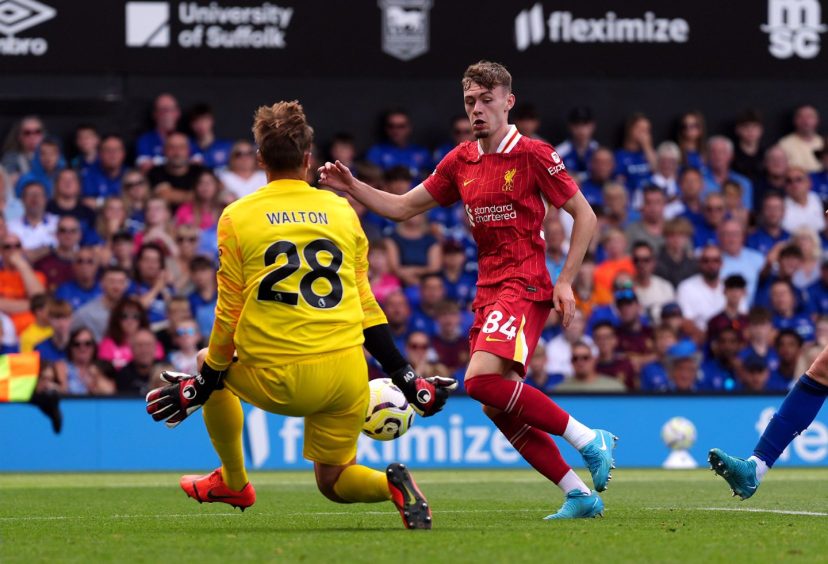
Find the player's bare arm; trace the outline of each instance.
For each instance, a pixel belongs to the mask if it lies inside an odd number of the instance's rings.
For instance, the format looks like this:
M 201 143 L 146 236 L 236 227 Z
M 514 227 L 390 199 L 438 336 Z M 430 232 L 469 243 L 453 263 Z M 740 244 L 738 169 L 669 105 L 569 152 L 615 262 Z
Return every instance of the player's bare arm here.
M 350 170 L 337 160 L 335 163 L 327 162 L 318 169 L 320 176 L 320 183 L 333 189 L 348 193 L 364 205 L 376 213 L 394 221 L 402 221 L 431 209 L 438 205 L 422 184 L 403 195 L 392 194 L 376 189 L 354 177 Z
M 554 286 L 553 300 L 555 308 L 561 316 L 563 326 L 567 327 L 574 317 L 575 305 L 572 283 L 585 255 L 597 225 L 597 219 L 594 212 L 582 193 L 578 191 L 564 204 L 563 209 L 573 217 L 574 221 L 571 238 L 570 248 L 563 268 Z

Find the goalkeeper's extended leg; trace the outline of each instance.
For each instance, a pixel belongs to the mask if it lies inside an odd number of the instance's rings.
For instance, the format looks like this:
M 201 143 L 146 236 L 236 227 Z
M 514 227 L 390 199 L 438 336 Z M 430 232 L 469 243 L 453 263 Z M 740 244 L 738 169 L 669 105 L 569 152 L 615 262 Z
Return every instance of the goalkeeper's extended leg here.
M 221 467 L 210 474 L 202 476 L 194 475 L 181 476 L 180 485 L 189 496 L 201 502 L 223 502 L 244 509 L 255 503 L 255 491 L 249 481 L 245 470 L 242 444 L 243 412 L 239 398 L 229 390 L 225 388 L 213 391 L 203 408 L 204 420 L 213 445 L 222 463 Z
M 357 502 L 370 503 L 386 501 L 392 501 L 400 513 L 405 527 L 411 529 L 430 529 L 432 524 L 431 511 L 426 499 L 403 464 L 397 463 L 389 464 L 385 474 L 361 465 L 354 464 L 338 466 L 315 463 L 315 473 L 319 490 L 331 500 L 340 503 L 350 503 Z

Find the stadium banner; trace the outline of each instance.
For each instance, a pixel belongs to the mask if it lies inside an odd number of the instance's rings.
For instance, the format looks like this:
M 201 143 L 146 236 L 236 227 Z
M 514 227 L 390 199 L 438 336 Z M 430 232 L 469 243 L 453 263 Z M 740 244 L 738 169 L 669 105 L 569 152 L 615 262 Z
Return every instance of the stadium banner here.
M 0 471 L 105 471 L 208 470 L 219 465 L 199 414 L 172 431 L 154 422 L 146 415 L 144 401 L 120 399 L 81 399 L 63 401 L 64 425 L 62 435 L 53 435 L 48 419 L 30 405 L 0 403 Z M 595 426 L 612 430 L 620 437 L 617 452 L 618 467 L 660 467 L 671 454 L 659 436 L 664 423 L 677 415 L 689 419 L 696 426 L 698 438 L 688 455 L 704 467 L 707 450 L 714 445 L 735 453 L 748 454 L 783 398 L 775 396 L 668 397 L 664 396 L 606 397 L 565 396 L 555 400 L 581 420 Z M 452 397 L 444 411 L 431 419 L 416 418 L 410 432 L 395 441 L 381 442 L 360 436 L 358 460 L 370 466 L 381 467 L 391 461 L 400 460 L 419 468 L 519 468 L 527 465 L 482 412 L 478 403 L 466 397 Z M 302 458 L 303 420 L 272 415 L 245 405 L 245 446 L 247 462 L 251 469 L 271 470 L 308 469 L 311 465 Z M 828 464 L 828 414 L 823 412 L 805 433 L 797 438 L 778 462 L 778 466 L 820 466 Z M 570 447 L 557 440 L 565 457 L 576 467 L 583 465 L 578 454 Z
M 824 76 L 828 68 L 826 0 L 731 0 L 725 4 L 717 0 L 591 0 L 532 0 L 460 2 L 445 0 L 370 0 L 359 2 L 332 2 L 324 0 L 203 0 L 58 2 L 54 0 L 2 0 L 0 12 L 0 73 L 77 73 L 218 74 L 287 77 L 455 77 L 471 62 L 485 57 L 501 61 L 519 76 L 558 78 L 570 76 L 655 77 L 795 77 Z

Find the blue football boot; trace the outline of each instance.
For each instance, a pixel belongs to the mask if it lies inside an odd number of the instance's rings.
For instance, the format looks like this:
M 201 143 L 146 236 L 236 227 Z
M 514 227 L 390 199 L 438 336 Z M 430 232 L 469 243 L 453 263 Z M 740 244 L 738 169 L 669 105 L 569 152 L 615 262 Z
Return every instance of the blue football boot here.
M 730 456 L 720 449 L 715 448 L 710 450 L 708 458 L 711 469 L 718 475 L 725 479 L 729 485 L 734 496 L 739 496 L 743 501 L 749 498 L 757 491 L 759 484 L 756 474 L 756 461 L 748 460 Z
M 595 429 L 596 437 L 588 444 L 579 451 L 582 455 L 587 467 L 590 471 L 595 489 L 599 492 L 605 491 L 611 478 L 611 470 L 615 468 L 613 453 L 618 438 L 608 431 L 599 429 Z
M 559 510 L 554 514 L 549 515 L 543 520 L 571 519 L 584 518 L 592 518 L 603 516 L 604 504 L 597 492 L 593 491 L 588 494 L 577 489 L 573 489 L 567 493 L 565 501 Z

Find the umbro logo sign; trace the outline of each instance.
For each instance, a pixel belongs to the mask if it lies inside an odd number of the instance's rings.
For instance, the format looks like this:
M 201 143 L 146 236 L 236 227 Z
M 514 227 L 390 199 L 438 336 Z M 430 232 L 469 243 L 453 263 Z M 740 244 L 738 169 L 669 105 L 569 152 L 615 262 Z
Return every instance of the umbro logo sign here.
M 0 37 L 0 55 L 20 56 L 25 55 L 43 56 L 48 50 L 48 43 L 46 39 L 41 37 L 17 37 L 17 34 L 54 18 L 58 12 L 53 8 L 35 0 L 0 0 L 0 32 L 4 37 Z

